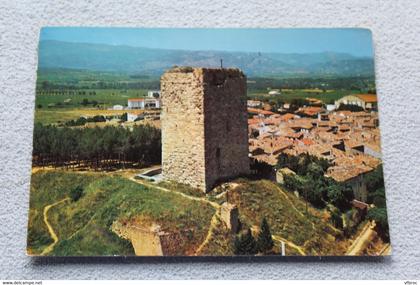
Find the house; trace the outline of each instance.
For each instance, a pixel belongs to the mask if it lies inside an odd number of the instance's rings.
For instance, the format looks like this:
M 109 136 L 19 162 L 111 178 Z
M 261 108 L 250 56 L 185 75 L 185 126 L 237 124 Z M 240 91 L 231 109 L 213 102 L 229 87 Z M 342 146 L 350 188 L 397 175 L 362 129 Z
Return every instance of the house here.
M 316 98 L 312 98 L 308 97 L 304 99 L 309 103 L 309 105 L 313 106 L 317 106 L 321 107 L 323 104 L 324 103 L 320 100 Z
M 114 105 L 112 108 L 112 110 L 122 110 L 125 108 L 121 105 Z
M 366 203 L 368 194 L 367 191 L 367 186 L 366 182 L 365 175 L 374 169 L 370 167 L 362 164 L 356 165 L 358 164 L 348 164 L 350 165 L 335 166 L 328 168 L 326 176 L 331 178 L 338 182 L 343 183 L 351 188 L 353 192 L 355 199 Z
M 128 100 L 128 109 L 149 109 L 160 108 L 160 100 L 155 98 L 131 98 L 129 99 Z
M 262 106 L 262 102 L 257 100 L 247 100 L 247 106 L 251 108 L 257 108 Z
M 248 113 L 253 114 L 259 115 L 267 117 L 275 114 L 276 113 L 266 110 L 259 109 L 253 108 L 248 108 Z
M 327 104 L 326 106 L 326 110 L 329 112 L 334 111 L 336 109 L 336 105 L 334 104 Z
M 128 112 L 127 115 L 127 121 L 129 122 L 133 122 L 137 120 L 138 119 L 143 119 L 144 117 L 144 115 L 142 113 L 138 112 Z
M 156 99 L 160 98 L 160 91 L 158 90 L 151 90 L 149 91 L 148 92 L 147 97 L 150 98 L 156 98 Z
M 303 107 L 299 108 L 297 112 L 296 113 L 303 116 L 307 117 L 311 117 L 314 118 L 318 116 L 318 114 L 325 111 L 322 107 L 311 106 L 309 107 Z
M 354 94 L 356 95 L 351 95 L 345 96 L 335 101 L 335 105 L 338 109 L 341 104 L 348 105 L 355 105 L 360 107 L 364 109 L 365 110 L 377 110 L 377 98 L 376 94 Z
M 273 96 L 277 95 L 280 95 L 281 94 L 280 90 L 276 89 L 274 89 L 268 92 L 269 95 L 275 95 Z
M 367 214 L 369 209 L 369 205 L 368 204 L 358 200 L 355 199 L 351 201 L 351 204 L 354 209 L 356 209 L 356 215 L 354 215 L 354 220 L 358 223 L 360 223 L 364 219 Z

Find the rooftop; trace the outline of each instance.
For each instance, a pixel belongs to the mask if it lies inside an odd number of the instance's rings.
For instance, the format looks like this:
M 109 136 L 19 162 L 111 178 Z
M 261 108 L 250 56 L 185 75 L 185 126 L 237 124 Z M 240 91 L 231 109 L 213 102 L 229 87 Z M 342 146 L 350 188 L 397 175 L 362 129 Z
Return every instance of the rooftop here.
M 376 103 L 377 101 L 377 96 L 374 94 L 356 94 L 355 96 L 368 103 Z

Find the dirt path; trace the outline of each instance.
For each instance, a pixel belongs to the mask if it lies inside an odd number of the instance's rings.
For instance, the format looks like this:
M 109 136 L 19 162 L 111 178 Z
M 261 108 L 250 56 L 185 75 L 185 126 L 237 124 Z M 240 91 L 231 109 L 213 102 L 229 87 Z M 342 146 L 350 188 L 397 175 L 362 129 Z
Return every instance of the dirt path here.
M 51 208 L 56 206 L 69 200 L 69 198 L 66 198 L 52 204 L 50 204 L 44 207 L 43 214 L 43 219 L 48 229 L 50 235 L 53 240 L 53 243 L 51 244 L 42 251 L 41 255 L 45 255 L 52 251 L 54 247 L 58 241 L 58 238 L 51 225 L 48 220 L 48 212 Z
M 374 221 L 370 222 L 369 222 L 365 225 L 360 233 L 356 239 L 346 252 L 346 255 L 355 256 L 359 255 L 360 252 L 366 247 L 372 236 L 377 233 L 374 230 L 374 229 L 376 225 Z
M 293 248 L 297 250 L 302 256 L 306 256 L 306 254 L 304 250 L 299 246 L 277 235 L 272 235 L 272 239 L 279 242 L 283 241 L 284 243 Z
M 206 237 L 199 247 L 197 249 L 195 252 L 195 256 L 198 256 L 199 254 L 202 250 L 209 242 L 213 236 L 214 230 L 217 226 L 219 217 L 219 211 L 216 211 L 211 220 L 208 232 Z
M 134 177 L 129 177 L 128 179 L 132 181 L 147 187 L 157 189 L 161 191 L 172 193 L 176 194 L 188 199 L 201 202 L 206 203 L 212 206 L 213 208 L 218 209 L 221 207 L 218 203 L 214 202 L 211 201 L 205 198 L 201 198 L 188 195 L 184 193 L 173 190 L 168 189 L 163 187 L 152 184 L 152 183 L 137 179 Z

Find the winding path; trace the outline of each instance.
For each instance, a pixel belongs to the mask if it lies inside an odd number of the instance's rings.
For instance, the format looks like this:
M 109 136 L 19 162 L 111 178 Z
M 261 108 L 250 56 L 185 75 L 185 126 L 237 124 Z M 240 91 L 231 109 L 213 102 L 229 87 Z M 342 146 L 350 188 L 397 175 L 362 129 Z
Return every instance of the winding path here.
M 147 187 L 154 188 L 159 190 L 162 191 L 176 194 L 188 199 L 192 200 L 206 203 L 212 206 L 213 208 L 218 209 L 221 207 L 218 203 L 214 202 L 211 201 L 205 198 L 196 197 L 188 195 L 184 193 L 173 190 L 168 189 L 160 186 L 154 185 L 152 183 L 146 182 L 142 180 L 137 179 L 134 177 L 129 177 L 128 179 L 132 181 Z
M 218 221 L 218 219 L 219 211 L 216 211 L 211 220 L 207 235 L 203 242 L 201 244 L 197 249 L 195 252 L 195 256 L 198 256 L 199 254 L 202 250 L 210 241 L 213 236 L 214 230 L 216 228 Z
M 58 241 L 58 238 L 51 225 L 48 220 L 48 212 L 51 208 L 56 206 L 69 200 L 69 198 L 66 198 L 52 204 L 50 204 L 44 207 L 43 214 L 43 219 L 48 229 L 50 235 L 53 240 L 53 243 L 51 244 L 42 251 L 41 255 L 45 255 L 52 251 L 54 247 Z
M 283 241 L 284 243 L 293 248 L 297 250 L 302 256 L 306 256 L 306 254 L 304 250 L 299 246 L 281 237 L 277 235 L 272 235 L 272 239 L 279 242 Z

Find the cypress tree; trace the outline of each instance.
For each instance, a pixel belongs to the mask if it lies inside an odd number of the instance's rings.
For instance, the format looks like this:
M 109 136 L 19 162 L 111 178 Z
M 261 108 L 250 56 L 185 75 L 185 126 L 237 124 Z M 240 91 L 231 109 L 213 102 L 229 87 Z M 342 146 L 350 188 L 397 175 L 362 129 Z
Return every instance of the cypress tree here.
M 268 223 L 265 217 L 264 217 L 261 223 L 260 231 L 258 235 L 257 241 L 257 245 L 258 251 L 262 253 L 266 253 L 270 251 L 273 247 L 274 245 Z
M 235 239 L 234 249 L 234 253 L 238 255 L 253 255 L 257 253 L 257 245 L 255 240 L 252 234 L 250 229 L 248 229 L 247 233 L 243 235 L 241 235 Z

